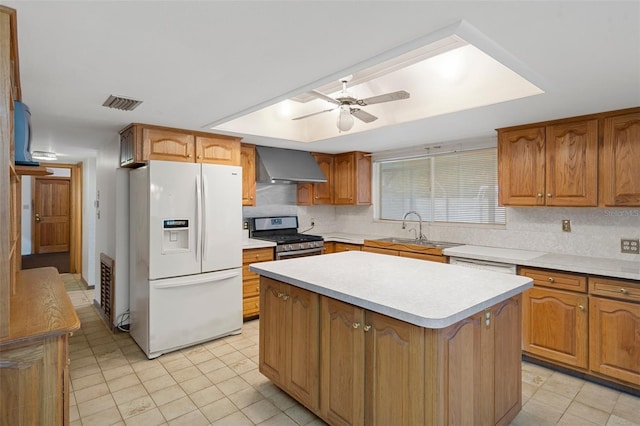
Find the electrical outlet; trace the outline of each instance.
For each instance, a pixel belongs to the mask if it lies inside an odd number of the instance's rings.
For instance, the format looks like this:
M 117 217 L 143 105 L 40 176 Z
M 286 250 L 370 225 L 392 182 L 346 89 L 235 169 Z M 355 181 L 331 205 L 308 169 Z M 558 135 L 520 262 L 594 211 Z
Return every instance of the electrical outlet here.
M 569 219 L 565 219 L 563 220 L 562 221 L 562 231 L 565 232 L 571 232 L 571 223 Z
M 638 239 L 621 239 L 621 251 L 622 253 L 633 254 L 640 254 L 640 240 Z
M 249 228 L 249 222 L 247 221 L 243 221 L 243 228 L 244 230 L 248 230 Z

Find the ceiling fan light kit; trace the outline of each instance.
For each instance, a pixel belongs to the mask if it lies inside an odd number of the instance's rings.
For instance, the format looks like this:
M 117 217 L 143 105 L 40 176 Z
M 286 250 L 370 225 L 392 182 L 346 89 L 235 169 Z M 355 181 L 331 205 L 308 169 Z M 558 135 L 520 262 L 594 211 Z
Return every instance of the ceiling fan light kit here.
M 377 117 L 359 108 L 351 106 L 365 106 L 373 104 L 406 99 L 410 97 L 409 93 L 403 90 L 370 97 L 363 99 L 356 99 L 347 89 L 348 78 L 341 79 L 342 86 L 342 90 L 335 99 L 327 95 L 316 90 L 309 92 L 314 96 L 336 105 L 341 109 L 337 118 L 337 126 L 340 131 L 348 131 L 354 126 L 354 116 L 365 123 L 369 123 L 377 120 Z M 293 120 L 299 120 L 327 112 L 333 111 L 336 107 L 293 118 Z

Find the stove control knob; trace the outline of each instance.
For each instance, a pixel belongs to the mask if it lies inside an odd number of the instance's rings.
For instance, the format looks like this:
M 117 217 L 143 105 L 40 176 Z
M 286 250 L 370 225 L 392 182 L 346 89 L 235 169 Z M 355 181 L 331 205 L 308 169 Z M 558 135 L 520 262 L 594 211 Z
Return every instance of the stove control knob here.
M 300 243 L 300 249 L 305 249 L 307 248 L 307 244 L 303 243 Z
M 289 250 L 293 250 L 293 246 L 290 244 L 286 246 L 286 249 Z

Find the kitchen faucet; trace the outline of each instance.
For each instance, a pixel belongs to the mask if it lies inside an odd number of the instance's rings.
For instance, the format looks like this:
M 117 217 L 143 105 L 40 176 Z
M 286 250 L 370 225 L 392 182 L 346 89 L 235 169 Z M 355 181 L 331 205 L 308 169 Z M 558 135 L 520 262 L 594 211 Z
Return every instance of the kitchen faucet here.
M 406 220 L 407 216 L 411 214 L 415 214 L 418 217 L 419 221 L 419 231 L 418 238 L 415 239 L 417 240 L 421 240 L 426 239 L 422 231 L 422 219 L 420 215 L 417 211 L 410 211 L 406 213 L 405 212 L 402 223 L 402 229 L 406 229 Z

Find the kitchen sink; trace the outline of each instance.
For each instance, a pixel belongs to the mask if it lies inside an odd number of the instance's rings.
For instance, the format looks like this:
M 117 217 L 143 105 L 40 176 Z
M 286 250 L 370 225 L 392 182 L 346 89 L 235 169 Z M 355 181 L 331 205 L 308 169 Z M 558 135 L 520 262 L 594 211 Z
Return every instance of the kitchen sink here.
M 453 247 L 460 245 L 456 243 L 440 242 L 421 239 L 401 238 L 389 237 L 391 238 L 385 238 L 379 239 L 376 241 L 388 242 L 402 244 L 410 244 L 428 247 L 444 248 Z

